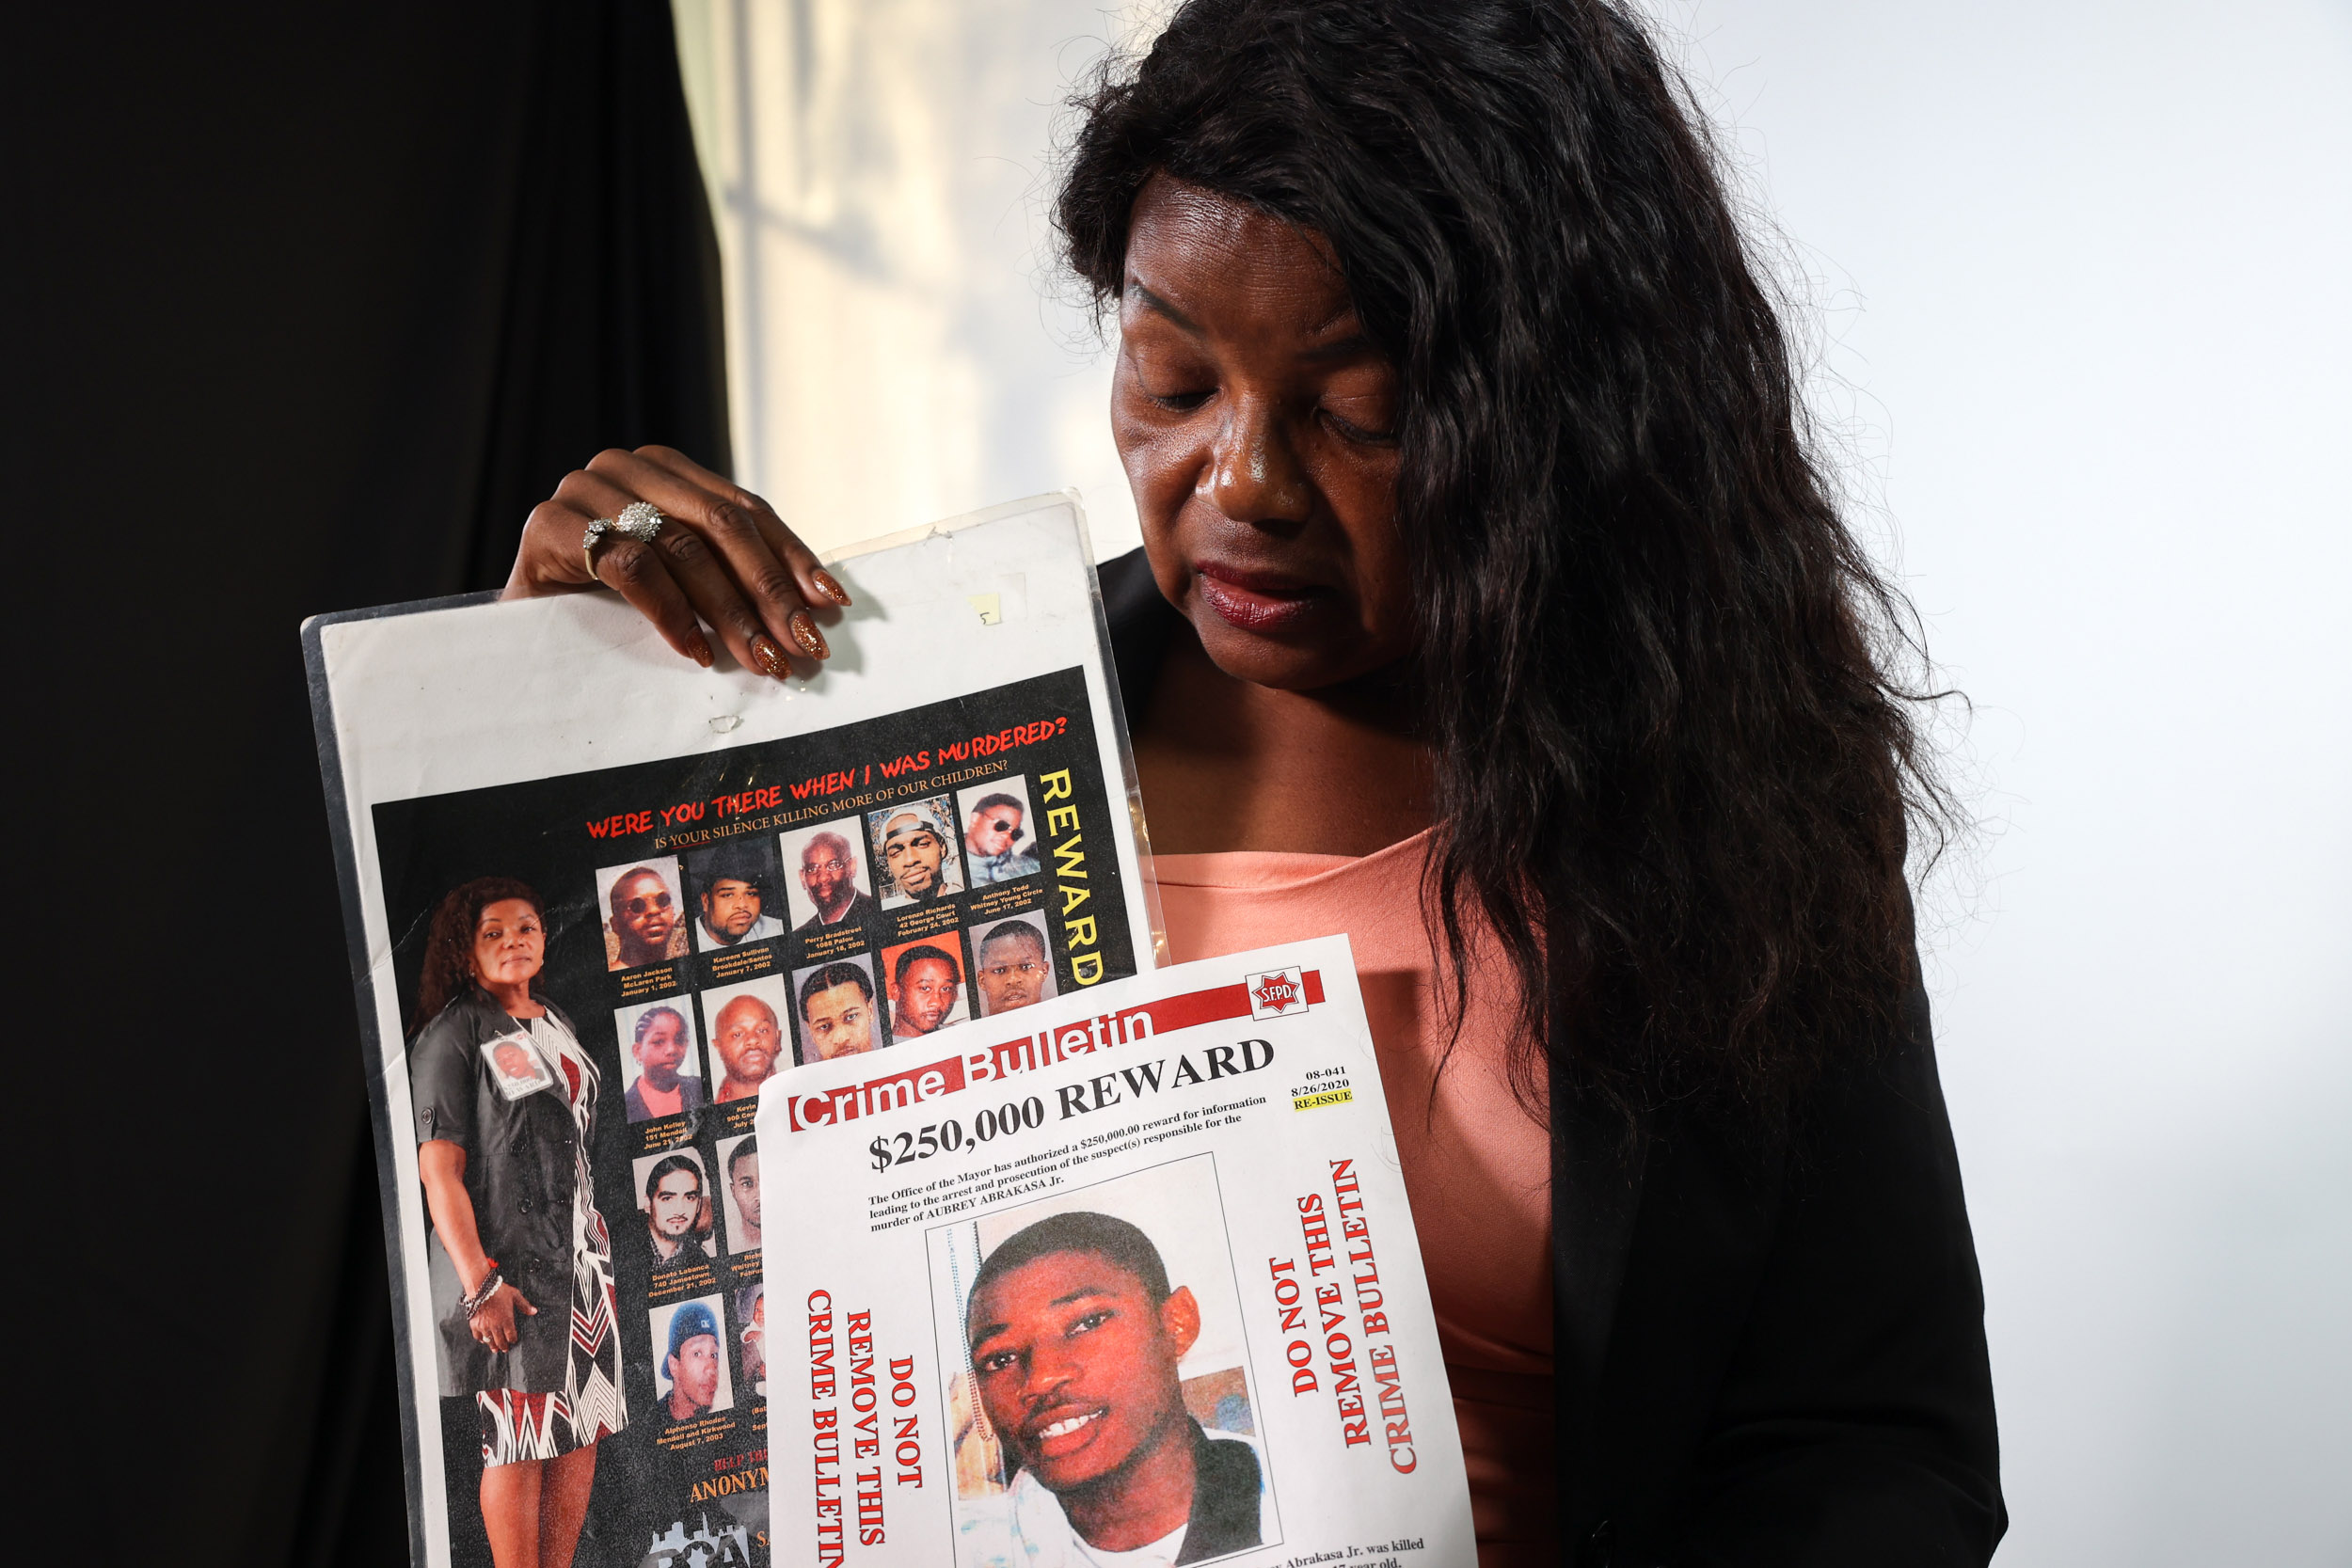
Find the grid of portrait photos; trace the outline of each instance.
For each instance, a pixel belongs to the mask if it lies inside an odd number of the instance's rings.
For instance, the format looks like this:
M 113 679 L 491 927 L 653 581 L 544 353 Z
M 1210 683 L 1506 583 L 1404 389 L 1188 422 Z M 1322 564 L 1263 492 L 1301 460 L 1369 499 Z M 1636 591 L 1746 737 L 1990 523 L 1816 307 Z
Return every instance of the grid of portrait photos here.
M 1072 1537 L 1057 1497 L 1100 1468 L 1132 1463 L 1136 1445 L 1171 1432 L 1196 1446 L 1202 1496 L 1194 1512 L 1200 1541 L 1185 1540 L 1186 1560 L 1205 1560 L 1280 1542 L 1271 1464 L 1260 1431 L 1239 1291 L 1213 1154 L 1202 1153 L 930 1230 L 926 1243 L 941 1365 L 961 1369 L 949 1381 L 947 1420 L 959 1562 L 982 1568 L 1008 1556 L 1068 1553 Z M 1025 1384 L 1032 1344 L 1050 1336 L 1057 1343 L 1055 1392 L 1041 1400 Z
M 666 1445 L 690 1445 L 722 1435 L 724 1416 L 764 1389 L 759 1167 L 752 1122 L 760 1085 L 792 1064 L 887 1048 L 1042 1002 L 1063 988 L 1049 927 L 1045 863 L 1034 827 L 1035 777 L 1008 771 L 981 784 L 801 823 L 780 832 L 736 836 L 710 847 L 596 866 L 591 874 L 605 966 L 622 1001 L 610 1012 L 620 1053 L 634 1222 L 612 1221 L 644 1263 L 655 1401 Z
M 1048 1000 L 1059 992 L 1027 775 L 1010 773 L 981 785 L 809 823 L 773 836 L 734 839 L 706 849 L 596 868 L 595 880 L 607 968 L 623 975 L 623 991 L 664 990 L 664 1000 L 619 1007 L 613 1018 L 628 1051 L 629 1118 L 642 1121 L 749 1096 L 778 1068 L 882 1048 Z M 706 959 L 707 979 L 688 1008 L 666 990 L 667 969 L 691 952 Z M 627 976 L 647 968 L 662 972 L 641 989 Z
M 1029 775 L 1010 772 L 976 786 L 801 824 L 782 833 L 596 871 L 607 960 L 614 971 L 667 964 L 689 949 L 711 961 L 712 983 L 697 992 L 713 1080 L 686 1091 L 719 1102 L 750 1091 L 777 1067 L 883 1048 L 1047 1000 L 1059 992 Z M 664 1105 L 675 1112 L 668 1068 L 659 1069 Z

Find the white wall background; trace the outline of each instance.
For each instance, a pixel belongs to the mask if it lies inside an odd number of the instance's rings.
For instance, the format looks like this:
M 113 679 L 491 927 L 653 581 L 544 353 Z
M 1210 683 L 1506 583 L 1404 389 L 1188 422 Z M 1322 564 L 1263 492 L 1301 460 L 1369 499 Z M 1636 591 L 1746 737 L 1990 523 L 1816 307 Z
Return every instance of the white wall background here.
M 2352 517 L 2343 469 L 2352 443 L 2352 9 L 2312 3 L 1908 5 L 1702 0 L 1668 14 L 1827 304 L 1826 412 L 1857 420 L 1864 478 L 1890 515 L 1936 657 L 1979 706 L 1959 760 L 1990 831 L 1966 883 L 1943 885 L 1938 1035 L 1984 1266 L 2013 1529 L 2005 1565 L 2350 1564 L 2352 1552 L 2352 934 L 2343 887 L 2352 869 L 2352 678 L 2347 678 Z
M 1819 311 L 1818 405 L 1838 432 L 1864 518 L 1911 584 L 1944 670 L 1978 705 L 1952 760 L 1987 833 L 1931 891 L 1929 935 L 1943 1061 L 1984 1265 L 2012 1517 L 2007 1568 L 2239 1564 L 2336 1568 L 2352 1562 L 2352 10 L 2339 0 L 1924 5 L 1849 0 L 1671 0 L 1662 15 Z M 1103 423 L 1108 369 L 1043 264 L 1051 110 L 1135 12 L 1059 0 L 678 0 L 681 44 L 724 218 L 739 468 L 822 546 L 1063 484 L 1084 493 L 1104 555 L 1134 541 L 1134 523 Z
M 1102 556 L 1138 543 L 1132 504 L 1105 427 L 1110 363 L 1080 294 L 1054 273 L 1049 227 L 1051 123 L 1078 80 L 1155 0 L 1119 5 L 1074 0 L 675 0 L 685 75 L 722 230 L 738 479 L 765 496 L 819 550 L 1034 493 L 1079 489 Z

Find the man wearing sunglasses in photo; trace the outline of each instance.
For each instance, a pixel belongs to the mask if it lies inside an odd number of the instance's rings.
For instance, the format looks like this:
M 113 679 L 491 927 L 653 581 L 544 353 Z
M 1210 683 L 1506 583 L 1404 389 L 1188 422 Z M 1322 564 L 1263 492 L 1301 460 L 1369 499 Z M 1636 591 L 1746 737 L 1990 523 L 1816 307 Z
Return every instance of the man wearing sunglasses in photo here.
M 1002 792 L 987 794 L 970 808 L 963 840 L 974 886 L 1013 879 L 1039 872 L 1041 864 L 1033 847 L 1024 847 L 1025 805 L 1019 798 Z
M 606 928 L 606 947 L 609 970 L 620 971 L 685 957 L 689 949 L 689 932 L 674 895 L 659 872 L 641 865 L 626 872 L 613 883 L 610 897 L 611 917 Z

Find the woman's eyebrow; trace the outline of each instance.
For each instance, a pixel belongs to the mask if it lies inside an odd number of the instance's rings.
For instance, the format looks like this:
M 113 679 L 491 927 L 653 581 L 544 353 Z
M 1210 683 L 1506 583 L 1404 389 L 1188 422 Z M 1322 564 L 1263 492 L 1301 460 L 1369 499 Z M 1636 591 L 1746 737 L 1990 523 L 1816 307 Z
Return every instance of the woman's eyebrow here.
M 1183 330 L 1195 337 L 1204 336 L 1200 326 L 1170 302 L 1153 292 L 1137 280 L 1130 277 L 1126 286 L 1129 292 L 1137 296 L 1145 307 L 1159 314 Z
M 1342 338 L 1301 351 L 1297 357 L 1310 362 L 1323 363 L 1379 355 L 1379 350 L 1360 327 Z M 1131 276 L 1126 281 L 1125 290 L 1137 298 L 1142 305 L 1196 339 L 1206 336 L 1202 328 L 1179 308 Z M 1346 305 L 1328 322 L 1320 325 L 1315 330 L 1354 316 L 1353 305 Z
M 1359 330 L 1344 337 L 1300 352 L 1298 357 L 1307 361 L 1320 363 L 1359 357 L 1378 353 L 1375 346 L 1365 333 Z

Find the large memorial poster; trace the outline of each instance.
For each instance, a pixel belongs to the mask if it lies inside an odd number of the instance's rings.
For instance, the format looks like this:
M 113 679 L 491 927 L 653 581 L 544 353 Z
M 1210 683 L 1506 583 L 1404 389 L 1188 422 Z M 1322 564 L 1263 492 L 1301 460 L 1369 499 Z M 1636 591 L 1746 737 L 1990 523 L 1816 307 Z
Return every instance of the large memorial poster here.
M 1152 888 L 1082 520 L 1072 500 L 1048 497 L 829 562 L 856 598 L 828 667 L 803 683 L 686 666 L 613 596 L 427 606 L 317 619 L 306 628 L 370 1073 L 392 1259 L 417 1562 L 489 1564 L 489 1529 L 516 1507 L 501 1489 L 528 1475 L 546 1516 L 580 1490 L 580 1564 L 768 1562 L 770 1241 L 818 1196 L 764 1183 L 755 1112 L 762 1085 L 794 1065 L 932 1049 L 1153 964 Z

